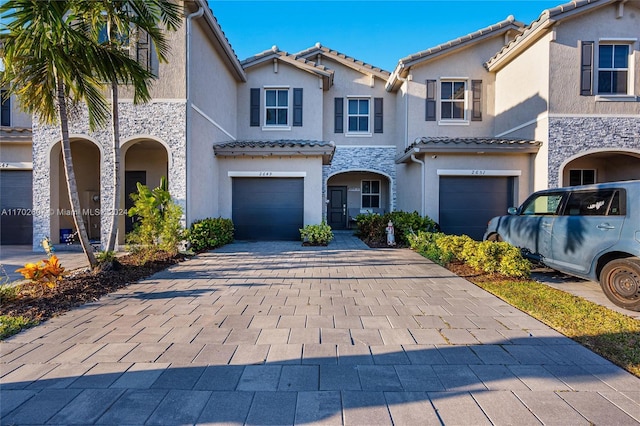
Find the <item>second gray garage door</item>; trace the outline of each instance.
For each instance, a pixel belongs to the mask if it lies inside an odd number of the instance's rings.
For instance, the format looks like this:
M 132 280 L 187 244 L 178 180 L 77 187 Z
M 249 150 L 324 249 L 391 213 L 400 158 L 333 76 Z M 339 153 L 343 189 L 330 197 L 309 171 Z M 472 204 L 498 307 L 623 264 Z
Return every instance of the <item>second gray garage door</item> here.
M 235 229 L 235 238 L 239 240 L 300 240 L 299 229 L 303 227 L 304 186 L 304 178 L 233 178 L 232 191 L 232 217 Z
M 28 245 L 32 244 L 32 217 L 31 213 L 32 205 L 32 170 L 1 170 L 0 175 L 0 244 L 7 245 L 13 244 L 24 245 Z
M 486 229 L 488 221 L 493 217 L 507 214 L 507 208 L 513 205 L 513 191 L 514 177 L 486 177 L 448 176 L 440 178 L 439 191 L 439 223 L 444 233 L 459 235 L 465 234 L 477 240 L 481 240 Z

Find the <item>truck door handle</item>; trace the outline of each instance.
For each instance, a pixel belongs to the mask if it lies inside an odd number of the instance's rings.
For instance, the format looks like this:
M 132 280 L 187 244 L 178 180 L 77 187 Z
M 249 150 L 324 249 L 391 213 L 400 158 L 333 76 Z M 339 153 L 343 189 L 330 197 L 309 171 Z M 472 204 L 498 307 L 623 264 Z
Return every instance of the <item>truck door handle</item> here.
M 598 229 L 605 230 L 611 230 L 615 229 L 615 227 L 610 225 L 611 224 L 606 223 L 602 223 L 597 226 Z

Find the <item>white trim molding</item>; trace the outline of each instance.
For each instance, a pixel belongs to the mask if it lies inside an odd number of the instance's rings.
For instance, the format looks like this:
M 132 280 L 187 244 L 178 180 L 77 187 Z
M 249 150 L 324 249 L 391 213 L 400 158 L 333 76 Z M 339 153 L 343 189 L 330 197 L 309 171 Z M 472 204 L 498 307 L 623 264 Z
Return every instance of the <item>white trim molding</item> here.
M 521 176 L 523 171 L 519 170 L 501 170 L 479 169 L 437 169 L 437 175 L 440 176 L 503 176 Z
M 298 171 L 234 171 L 228 171 L 228 177 L 251 177 L 270 178 L 287 177 L 285 178 L 298 177 L 306 177 L 307 173 L 304 171 L 296 172 Z
M 0 170 L 32 170 L 33 168 L 33 163 L 31 162 L 0 162 Z
M 231 138 L 234 141 L 238 140 L 233 135 L 226 130 L 214 120 L 210 117 L 203 111 L 192 103 L 191 106 L 194 110 L 209 122 L 219 129 L 221 131 Z

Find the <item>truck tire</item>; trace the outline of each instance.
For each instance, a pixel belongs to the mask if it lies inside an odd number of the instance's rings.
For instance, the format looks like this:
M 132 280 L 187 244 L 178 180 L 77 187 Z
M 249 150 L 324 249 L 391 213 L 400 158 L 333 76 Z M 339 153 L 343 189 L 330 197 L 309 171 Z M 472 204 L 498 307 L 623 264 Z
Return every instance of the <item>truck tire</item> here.
M 622 308 L 634 311 L 640 311 L 640 258 L 631 257 L 629 258 L 615 259 L 605 265 L 600 275 L 600 284 L 602 289 L 605 294 L 613 303 Z

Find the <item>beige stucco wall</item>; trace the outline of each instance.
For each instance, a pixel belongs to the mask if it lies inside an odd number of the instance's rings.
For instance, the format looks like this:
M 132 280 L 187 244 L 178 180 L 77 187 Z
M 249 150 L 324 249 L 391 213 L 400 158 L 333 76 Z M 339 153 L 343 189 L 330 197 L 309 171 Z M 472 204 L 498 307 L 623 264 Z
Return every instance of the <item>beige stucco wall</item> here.
M 387 92 L 384 88 L 386 81 L 362 73 L 323 56 L 320 63 L 334 71 L 334 83 L 330 90 L 324 92 L 323 101 L 324 120 L 323 125 L 323 139 L 333 141 L 338 145 L 394 145 L 397 137 L 396 130 L 396 117 L 395 102 L 396 94 Z M 364 135 L 348 134 L 347 111 L 347 101 L 349 97 L 361 97 L 370 99 L 370 120 L 369 124 L 370 134 Z M 344 98 L 344 133 L 334 133 L 335 103 L 334 99 L 338 97 Z M 383 98 L 383 133 L 374 133 L 374 124 L 373 120 L 374 114 L 374 98 Z
M 237 97 L 238 135 L 238 140 L 264 140 L 289 139 L 322 140 L 322 124 L 323 120 L 322 103 L 322 90 L 318 76 L 297 68 L 282 61 L 278 61 L 277 73 L 272 60 L 246 70 L 248 81 L 239 88 Z M 285 129 L 274 127 L 265 127 L 265 105 L 264 90 L 265 86 L 271 86 L 289 89 L 289 122 L 290 126 Z M 303 126 L 297 127 L 292 126 L 293 88 L 303 88 Z M 260 88 L 260 103 L 261 107 L 260 114 L 261 126 L 250 127 L 250 88 Z
M 546 35 L 496 73 L 495 86 L 495 110 L 496 114 L 495 127 L 495 133 L 509 138 L 516 137 L 528 137 L 533 138 L 535 125 L 526 129 L 524 133 L 517 128 L 534 121 L 546 114 L 549 102 L 549 51 L 550 35 Z
M 155 99 L 183 99 L 186 97 L 185 76 L 186 60 L 186 22 L 183 20 L 182 26 L 175 31 L 167 31 L 165 34 L 170 50 L 167 55 L 167 62 L 159 63 L 157 79 L 152 82 L 150 89 L 151 96 Z M 121 99 L 131 99 L 133 96 L 133 92 L 125 86 L 121 86 L 119 95 Z M 135 54 L 134 50 L 131 54 Z
M 227 174 L 231 171 L 238 172 L 282 172 L 305 173 L 304 180 L 304 225 L 319 224 L 322 219 L 322 215 L 325 205 L 322 195 L 322 164 L 321 157 L 283 157 L 275 158 L 253 157 L 244 158 L 238 157 L 219 157 L 218 179 L 219 185 L 219 214 L 223 217 L 232 218 L 232 178 Z
M 31 115 L 26 113 L 22 110 L 18 101 L 15 95 L 11 95 L 10 100 L 11 109 L 10 116 L 10 123 L 11 127 L 30 128 L 32 124 L 32 120 Z
M 410 72 L 412 80 L 409 84 L 408 116 L 409 125 L 408 138 L 409 144 L 419 137 L 432 137 L 445 136 L 468 137 L 492 136 L 494 131 L 493 118 L 495 114 L 494 105 L 494 75 L 490 73 L 484 68 L 483 63 L 496 53 L 503 45 L 504 37 L 500 36 L 478 42 L 469 48 L 462 49 L 432 60 L 412 66 Z M 445 123 L 439 120 L 440 116 L 440 82 L 442 78 L 449 79 L 463 79 L 467 81 L 466 106 L 468 122 L 462 124 Z M 437 80 L 437 96 L 436 121 L 425 121 L 426 80 Z M 471 121 L 471 80 L 482 80 L 482 121 Z
M 204 19 L 198 19 L 193 27 L 191 49 L 191 66 L 189 70 L 191 104 L 187 113 L 188 120 L 187 165 L 187 225 L 195 220 L 210 217 L 216 217 L 220 214 L 218 202 L 218 164 L 214 156 L 213 147 L 215 143 L 228 142 L 237 136 L 237 117 L 236 112 L 237 104 L 238 84 L 208 37 L 208 31 L 202 26 Z
M 594 41 L 594 94 L 597 90 L 598 43 L 600 39 L 635 39 L 630 45 L 634 51 L 629 65 L 634 73 L 633 83 L 635 96 L 640 96 L 640 33 L 640 9 L 634 7 L 630 4 L 625 4 L 623 16 L 617 19 L 618 4 L 611 4 L 575 18 L 562 21 L 556 28 L 556 41 L 550 43 L 550 95 L 550 113 L 569 114 L 640 114 L 640 102 L 622 102 L 600 101 L 594 96 L 580 96 L 580 72 L 581 56 L 580 41 Z
M 402 163 L 397 165 L 397 203 L 396 210 L 399 210 L 411 212 L 416 211 L 423 214 L 423 207 L 421 177 L 421 165 L 416 163 Z
M 32 161 L 32 150 L 31 143 L 26 143 L 4 142 L 4 140 L 0 146 L 0 163 L 14 163 L 18 162 L 31 163 Z

